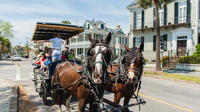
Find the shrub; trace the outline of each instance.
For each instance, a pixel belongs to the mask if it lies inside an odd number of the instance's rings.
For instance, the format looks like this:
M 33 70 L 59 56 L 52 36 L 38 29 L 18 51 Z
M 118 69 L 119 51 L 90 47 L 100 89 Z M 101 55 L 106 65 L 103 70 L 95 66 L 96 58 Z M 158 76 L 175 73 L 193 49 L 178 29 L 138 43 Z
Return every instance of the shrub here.
M 197 44 L 196 46 L 196 50 L 193 55 L 193 56 L 200 57 L 200 44 Z
M 181 58 L 177 61 L 180 63 L 194 64 L 200 64 L 200 57 L 194 56 L 186 56 Z
M 161 60 L 163 66 L 166 66 L 168 61 L 168 56 L 163 56 Z

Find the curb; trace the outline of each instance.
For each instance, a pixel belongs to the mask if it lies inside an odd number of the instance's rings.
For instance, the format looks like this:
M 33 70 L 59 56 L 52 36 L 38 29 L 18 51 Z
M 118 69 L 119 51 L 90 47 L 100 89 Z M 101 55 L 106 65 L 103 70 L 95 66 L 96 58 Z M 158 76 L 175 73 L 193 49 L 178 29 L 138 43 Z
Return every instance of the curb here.
M 9 100 L 10 101 L 10 105 L 9 112 L 19 112 L 19 107 L 18 109 L 19 105 L 19 101 L 18 103 L 19 95 L 19 87 L 18 86 L 14 86 L 12 89 L 12 94 Z

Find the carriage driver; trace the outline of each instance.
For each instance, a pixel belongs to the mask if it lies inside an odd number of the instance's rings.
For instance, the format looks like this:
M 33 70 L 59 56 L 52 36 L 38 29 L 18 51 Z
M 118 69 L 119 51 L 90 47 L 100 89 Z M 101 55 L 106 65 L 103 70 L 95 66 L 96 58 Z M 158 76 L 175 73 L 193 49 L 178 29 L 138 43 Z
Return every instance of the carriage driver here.
M 52 42 L 53 45 L 52 50 L 52 60 L 53 62 L 61 60 L 61 54 L 62 54 L 61 50 L 62 42 L 65 48 L 66 44 L 65 40 L 61 39 L 60 35 L 58 33 L 55 38 L 50 39 L 49 41 Z

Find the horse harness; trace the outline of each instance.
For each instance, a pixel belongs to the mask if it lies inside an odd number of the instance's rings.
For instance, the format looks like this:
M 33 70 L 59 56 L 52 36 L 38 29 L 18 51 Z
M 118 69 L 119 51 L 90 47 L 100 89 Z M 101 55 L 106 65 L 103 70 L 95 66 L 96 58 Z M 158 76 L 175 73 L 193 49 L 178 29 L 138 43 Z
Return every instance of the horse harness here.
M 64 87 L 63 88 L 59 79 L 59 76 L 56 76 L 57 80 L 57 82 L 52 84 L 54 91 L 60 90 L 63 91 L 67 91 L 65 90 L 71 87 L 75 84 L 79 82 L 80 81 L 82 81 L 83 85 L 90 90 L 92 96 L 93 95 L 94 95 L 96 103 L 100 106 L 102 110 L 105 108 L 103 104 L 103 100 L 98 97 L 99 92 L 96 85 L 94 83 L 90 74 L 91 74 L 91 71 L 88 70 L 87 67 L 88 66 L 92 65 L 92 67 L 96 65 L 95 64 L 99 63 L 100 64 L 105 65 L 106 69 L 108 66 L 108 63 L 106 61 L 104 57 L 103 56 L 103 61 L 101 62 L 95 62 L 91 64 L 87 63 L 86 63 L 82 66 L 82 70 L 80 71 L 74 68 L 72 64 L 69 62 L 67 62 L 70 67 L 75 71 L 80 74 L 81 74 L 81 77 L 80 78 L 76 80 L 72 83 Z M 104 75 L 104 83 L 101 85 L 105 85 L 109 79 L 108 74 L 108 73 L 107 68 L 105 72 Z M 101 49 L 97 54 L 92 57 L 93 58 L 100 53 L 102 53 Z M 103 44 L 99 43 L 98 42 L 97 46 L 103 46 Z M 89 56 L 88 59 L 90 59 Z M 75 60 L 74 62 L 76 63 Z

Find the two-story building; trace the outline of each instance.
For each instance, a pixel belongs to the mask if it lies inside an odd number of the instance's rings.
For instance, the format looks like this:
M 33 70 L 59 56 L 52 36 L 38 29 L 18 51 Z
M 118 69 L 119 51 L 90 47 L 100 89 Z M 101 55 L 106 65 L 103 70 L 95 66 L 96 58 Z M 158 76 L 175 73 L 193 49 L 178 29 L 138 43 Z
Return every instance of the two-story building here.
M 199 22 L 200 18 L 200 0 L 174 0 L 174 1 L 168 4 L 166 8 L 163 8 L 159 9 L 159 18 L 161 35 L 160 42 L 161 56 L 168 55 L 168 54 L 173 55 L 177 55 L 181 56 L 190 55 L 195 51 L 195 47 L 199 42 L 200 44 L 200 35 L 199 37 L 200 30 L 200 26 Z M 156 23 L 155 8 L 154 6 L 150 7 L 147 9 L 143 9 L 137 4 L 138 0 L 135 0 L 127 7 L 130 12 L 130 32 L 129 43 L 130 47 L 133 46 L 138 46 L 142 43 L 144 43 L 144 51 L 143 53 L 145 57 L 149 60 L 155 60 L 156 58 Z
M 93 21 L 86 20 L 84 23 L 84 32 L 72 38 L 67 42 L 70 49 L 74 49 L 75 53 L 77 56 L 81 55 L 85 56 L 87 52 L 88 48 L 90 44 L 90 40 L 89 42 L 88 38 L 91 37 L 94 39 L 103 39 L 108 36 L 106 35 L 110 32 L 112 32 L 112 39 L 110 43 L 110 47 L 114 49 L 116 54 L 116 55 L 120 56 L 122 55 L 124 50 L 125 50 L 123 45 L 122 44 L 128 45 L 128 36 L 126 36 L 120 27 L 121 26 L 117 26 L 116 29 L 111 29 L 106 27 L 105 23 L 101 21 L 97 21 L 91 20 Z

